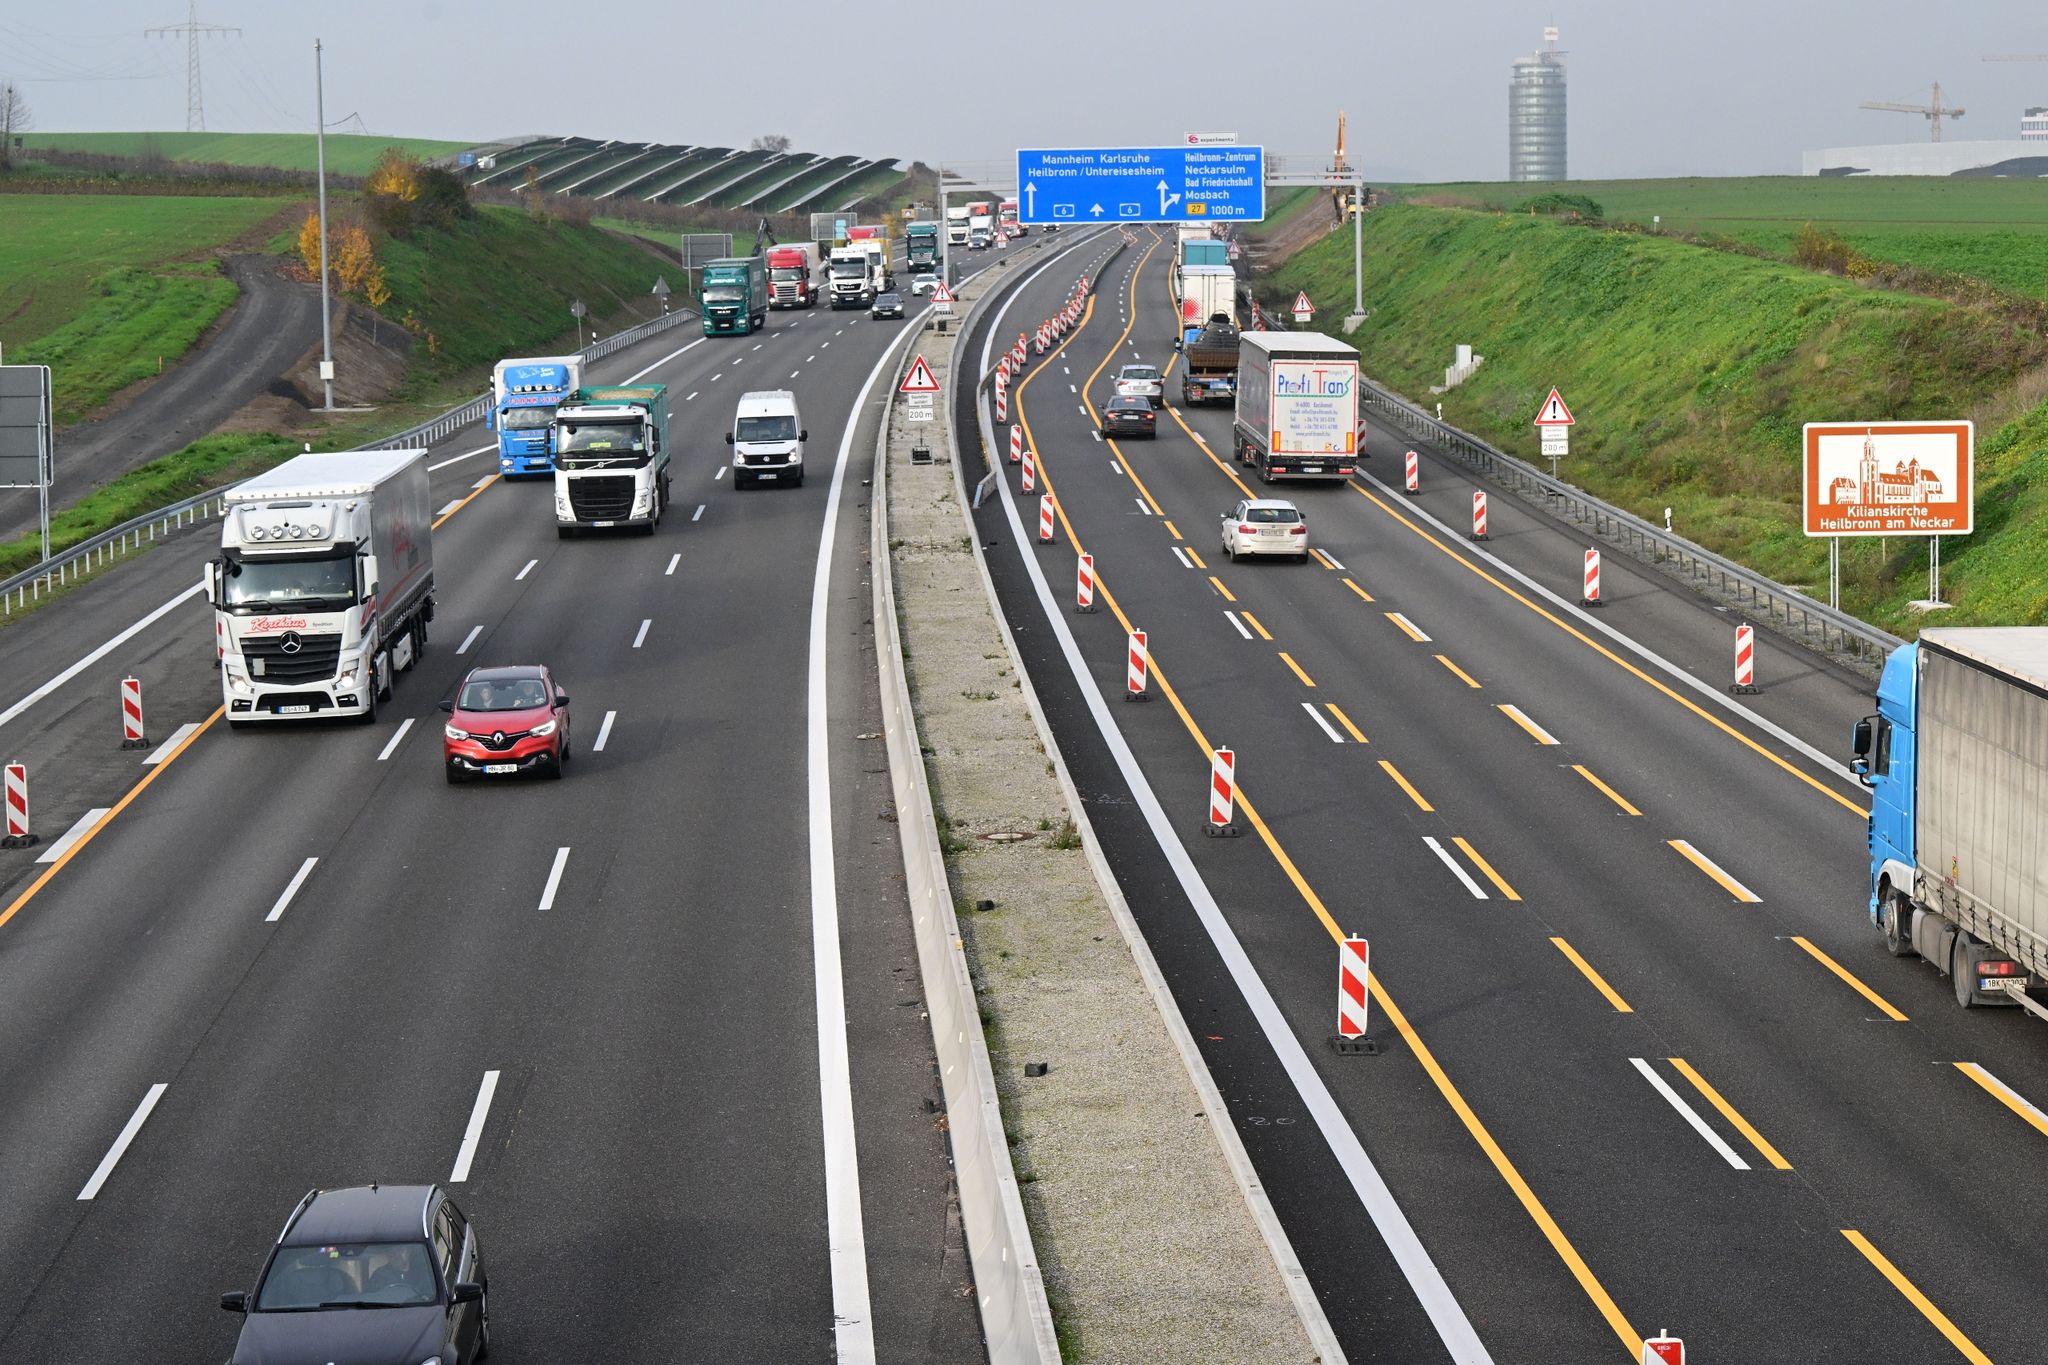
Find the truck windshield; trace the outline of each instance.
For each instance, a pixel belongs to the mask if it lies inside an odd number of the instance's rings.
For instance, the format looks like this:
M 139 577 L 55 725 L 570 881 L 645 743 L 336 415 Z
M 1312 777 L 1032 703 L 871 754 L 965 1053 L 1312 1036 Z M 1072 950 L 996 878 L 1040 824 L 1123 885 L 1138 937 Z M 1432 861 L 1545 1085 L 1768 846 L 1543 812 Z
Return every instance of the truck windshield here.
M 500 415 L 500 430 L 527 430 L 547 428 L 553 422 L 556 409 L 552 406 L 527 406 L 504 409 Z
M 836 261 L 831 264 L 830 270 L 834 278 L 859 277 L 866 274 L 868 267 L 865 259 L 858 261 Z
M 584 421 L 560 424 L 557 429 L 558 464 L 565 469 L 637 466 L 645 462 L 644 429 L 639 419 L 609 422 Z
M 706 286 L 703 297 L 706 303 L 739 303 L 743 296 L 743 291 L 734 286 Z
M 801 281 L 807 277 L 808 272 L 800 267 L 777 267 L 770 271 L 770 279 L 777 281 Z
M 223 578 L 223 605 L 230 610 L 253 612 L 314 608 L 337 609 L 356 602 L 353 555 L 341 554 L 317 557 L 270 560 L 229 556 Z
M 794 440 L 798 437 L 795 417 L 788 415 L 742 417 L 737 420 L 735 437 L 738 443 L 784 442 Z

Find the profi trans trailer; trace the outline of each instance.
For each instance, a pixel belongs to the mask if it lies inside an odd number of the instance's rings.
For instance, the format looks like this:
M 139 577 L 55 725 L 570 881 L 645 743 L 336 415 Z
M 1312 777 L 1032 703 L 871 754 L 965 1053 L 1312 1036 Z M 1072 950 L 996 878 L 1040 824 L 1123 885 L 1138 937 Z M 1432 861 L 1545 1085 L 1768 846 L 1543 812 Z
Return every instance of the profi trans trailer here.
M 434 609 L 430 495 L 424 449 L 301 455 L 224 493 L 221 557 L 207 565 L 204 582 L 213 612 L 226 716 L 235 729 L 263 720 L 345 715 L 373 722 L 379 701 L 389 698 L 395 673 L 409 669 L 423 648 Z
M 1350 478 L 1363 455 L 1358 438 L 1359 357 L 1354 347 L 1318 333 L 1242 332 L 1240 338 L 1234 433 L 1238 461 L 1256 467 L 1265 483 L 1285 478 L 1339 481 Z

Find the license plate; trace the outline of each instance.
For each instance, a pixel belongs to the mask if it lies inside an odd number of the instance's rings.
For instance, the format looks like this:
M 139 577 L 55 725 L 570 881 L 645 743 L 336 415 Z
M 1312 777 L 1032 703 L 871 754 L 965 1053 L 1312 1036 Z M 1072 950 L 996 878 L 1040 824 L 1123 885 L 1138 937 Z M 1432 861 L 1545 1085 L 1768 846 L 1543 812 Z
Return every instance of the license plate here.
M 1262 529 L 1260 533 L 1263 537 L 1275 538 L 1283 536 L 1285 534 L 1282 530 L 1276 529 Z
M 310 704 L 288 704 L 275 707 L 276 714 L 284 715 L 289 714 L 303 714 L 310 713 L 311 709 Z
M 616 524 L 612 521 L 597 521 L 592 523 L 593 528 L 607 528 L 612 527 Z
M 498 763 L 483 765 L 483 771 L 488 774 L 506 774 L 518 772 L 518 765 L 513 763 Z
M 755 477 L 764 481 L 773 481 L 779 477 L 778 473 L 774 472 L 759 472 Z

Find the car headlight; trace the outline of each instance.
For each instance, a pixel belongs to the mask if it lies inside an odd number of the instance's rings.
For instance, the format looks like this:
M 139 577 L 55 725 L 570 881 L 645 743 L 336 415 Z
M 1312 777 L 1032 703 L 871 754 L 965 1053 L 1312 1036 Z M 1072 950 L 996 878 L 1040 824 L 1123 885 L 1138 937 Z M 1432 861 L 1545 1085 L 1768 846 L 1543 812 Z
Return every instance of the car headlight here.
M 546 737 L 553 734 L 557 728 L 557 722 L 552 719 L 532 728 L 529 733 L 535 737 Z
M 338 673 L 336 683 L 337 687 L 349 687 L 354 686 L 357 678 L 358 666 L 352 666 Z
M 444 725 L 444 735 L 451 740 L 466 740 L 471 738 L 470 733 L 452 725 Z
M 442 1357 L 438 1354 L 422 1361 L 419 1365 L 442 1365 Z

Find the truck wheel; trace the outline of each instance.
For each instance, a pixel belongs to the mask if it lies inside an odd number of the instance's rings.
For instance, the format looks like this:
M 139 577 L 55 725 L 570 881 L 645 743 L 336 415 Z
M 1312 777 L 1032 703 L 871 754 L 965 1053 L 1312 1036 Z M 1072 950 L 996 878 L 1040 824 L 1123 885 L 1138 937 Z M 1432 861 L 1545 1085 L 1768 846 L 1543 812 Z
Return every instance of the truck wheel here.
M 1895 892 L 1887 892 L 1881 906 L 1882 930 L 1886 947 L 1892 956 L 1904 958 L 1914 955 L 1910 932 L 1911 913 L 1909 904 L 1904 897 Z
M 1957 932 L 1951 951 L 1951 975 L 1957 1002 L 1964 1009 L 1976 1008 L 1978 1003 L 1975 998 L 1975 974 L 1971 965 L 1970 947 L 1973 941 L 1966 933 Z

